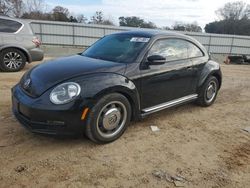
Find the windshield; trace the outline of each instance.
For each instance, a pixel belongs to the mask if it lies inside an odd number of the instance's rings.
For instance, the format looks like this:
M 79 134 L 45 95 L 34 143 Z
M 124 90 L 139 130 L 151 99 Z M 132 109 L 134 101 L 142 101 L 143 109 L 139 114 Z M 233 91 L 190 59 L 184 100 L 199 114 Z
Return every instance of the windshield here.
M 141 51 L 146 45 L 149 42 L 150 38 L 140 37 L 136 37 L 131 35 L 121 34 L 117 34 L 115 35 L 110 35 L 103 38 L 98 41 L 93 45 L 83 52 L 82 55 L 93 58 L 116 62 L 126 63 L 130 63 L 134 61 L 137 57 Z

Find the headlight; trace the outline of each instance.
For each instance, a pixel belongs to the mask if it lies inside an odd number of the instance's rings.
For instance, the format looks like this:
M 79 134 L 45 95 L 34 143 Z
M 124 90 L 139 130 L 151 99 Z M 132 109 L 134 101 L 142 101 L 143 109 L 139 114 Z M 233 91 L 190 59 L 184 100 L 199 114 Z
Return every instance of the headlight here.
M 75 99 L 80 93 L 81 89 L 79 85 L 79 84 L 72 82 L 68 82 L 59 85 L 54 88 L 50 94 L 50 101 L 55 104 L 64 104 L 69 102 Z

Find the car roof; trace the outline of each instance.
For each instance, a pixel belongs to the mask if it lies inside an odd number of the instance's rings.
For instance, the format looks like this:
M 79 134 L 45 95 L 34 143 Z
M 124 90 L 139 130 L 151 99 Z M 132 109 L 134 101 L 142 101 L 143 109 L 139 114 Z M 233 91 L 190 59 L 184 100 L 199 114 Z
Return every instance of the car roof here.
M 141 29 L 139 30 L 135 30 L 115 33 L 116 34 L 126 34 L 138 36 L 145 37 L 149 37 L 149 38 L 157 36 L 175 36 L 189 38 L 186 35 L 175 32 L 169 31 L 160 30 L 146 29 Z
M 203 45 L 198 41 L 194 38 L 187 35 L 172 31 L 157 30 L 151 29 L 137 29 L 139 30 L 134 30 L 128 31 L 118 32 L 110 35 L 124 34 L 131 35 L 138 37 L 157 38 L 155 39 L 159 38 L 170 37 L 175 38 L 173 37 L 179 38 L 190 41 L 198 46 L 203 52 L 207 54 L 207 51 Z

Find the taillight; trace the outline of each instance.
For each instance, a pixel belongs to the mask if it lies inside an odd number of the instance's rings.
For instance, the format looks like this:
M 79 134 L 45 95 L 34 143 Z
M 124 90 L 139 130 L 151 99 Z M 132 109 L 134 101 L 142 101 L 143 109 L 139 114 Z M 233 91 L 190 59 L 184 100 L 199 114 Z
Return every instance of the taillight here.
M 41 41 L 36 37 L 31 41 L 37 46 L 35 47 L 39 47 L 41 45 Z

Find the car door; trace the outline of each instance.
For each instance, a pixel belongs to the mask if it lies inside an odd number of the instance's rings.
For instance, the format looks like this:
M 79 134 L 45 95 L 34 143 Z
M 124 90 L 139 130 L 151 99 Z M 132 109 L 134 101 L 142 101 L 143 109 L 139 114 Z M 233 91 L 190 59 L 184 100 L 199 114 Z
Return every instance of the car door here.
M 145 59 L 153 55 L 158 55 L 162 56 L 166 58 L 166 63 L 161 65 L 157 65 L 141 66 L 143 67 L 147 67 L 140 70 L 141 74 L 141 109 L 152 107 L 164 103 L 187 96 L 193 94 L 192 88 L 194 77 L 194 71 L 192 65 L 192 61 L 188 55 L 188 41 L 182 39 L 176 38 L 167 38 L 165 39 L 160 39 L 155 42 L 149 50 L 147 54 Z M 143 64 L 147 65 L 147 60 L 144 60 Z

